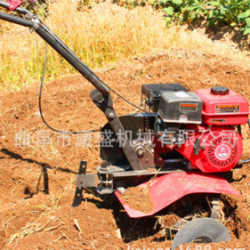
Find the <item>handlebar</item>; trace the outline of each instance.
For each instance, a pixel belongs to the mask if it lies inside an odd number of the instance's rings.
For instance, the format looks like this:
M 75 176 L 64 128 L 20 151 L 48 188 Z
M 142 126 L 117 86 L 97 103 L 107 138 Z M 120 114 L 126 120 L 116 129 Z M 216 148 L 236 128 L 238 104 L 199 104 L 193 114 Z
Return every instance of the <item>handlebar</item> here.
M 66 60 L 79 72 L 93 85 L 95 86 L 97 90 L 102 93 L 101 99 L 99 93 L 94 92 L 93 100 L 96 105 L 101 109 L 107 118 L 116 136 L 118 137 L 120 131 L 122 131 L 123 137 L 122 141 L 126 142 L 122 147 L 123 151 L 127 158 L 133 170 L 139 171 L 144 170 L 140 162 L 129 142 L 127 135 L 114 109 L 109 87 L 99 79 L 97 75 L 86 66 L 64 43 L 37 17 L 31 12 L 21 7 L 19 7 L 14 10 L 23 14 L 29 14 L 28 17 L 26 16 L 29 20 L 19 17 L 7 14 L 0 11 L 0 19 L 4 20 L 24 26 L 29 27 L 31 32 L 35 31 L 40 37 L 44 40 L 56 51 Z M 0 0 L 0 7 L 5 7 L 3 8 L 9 9 L 9 4 Z
M 100 80 L 96 74 L 87 67 L 66 45 L 51 31 L 49 29 L 41 20 L 28 10 L 22 7 L 18 7 L 13 11 L 23 14 L 29 14 L 29 21 L 23 18 L 8 14 L 4 13 L 0 11 L 0 19 L 31 28 L 30 31 L 34 31 L 42 38 L 55 50 L 66 60 L 80 73 L 93 85 L 103 94 L 106 96 L 110 94 L 109 88 Z M 5 7 L 3 8 L 9 9 L 10 4 L 1 0 L 0 1 L 0 7 Z

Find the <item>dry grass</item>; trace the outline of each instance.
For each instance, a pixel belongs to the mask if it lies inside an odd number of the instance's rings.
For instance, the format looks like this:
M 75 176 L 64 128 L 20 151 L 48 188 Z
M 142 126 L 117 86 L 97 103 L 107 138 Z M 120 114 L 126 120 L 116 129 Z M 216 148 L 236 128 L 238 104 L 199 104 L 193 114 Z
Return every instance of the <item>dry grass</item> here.
M 100 4 L 96 4 L 92 9 L 87 8 L 80 11 L 77 10 L 78 0 L 59 0 L 49 6 L 50 15 L 46 19 L 42 18 L 51 30 L 57 35 L 91 68 L 97 68 L 124 58 L 137 57 L 143 54 L 165 49 L 176 48 L 193 48 L 203 50 L 205 46 L 203 41 L 200 36 L 191 35 L 177 27 L 167 29 L 164 24 L 161 12 L 155 11 L 149 6 L 144 8 L 139 7 L 130 11 L 126 9 L 110 3 L 105 2 Z M 39 82 L 41 76 L 45 50 L 44 41 L 35 34 L 30 34 L 27 28 L 21 27 L 4 21 L 0 21 L 0 62 L 0 89 L 21 89 L 29 85 Z M 47 68 L 46 81 L 50 81 L 68 75 L 74 74 L 75 70 L 56 53 L 50 49 L 48 57 L 48 64 Z M 206 47 L 210 49 L 211 45 Z

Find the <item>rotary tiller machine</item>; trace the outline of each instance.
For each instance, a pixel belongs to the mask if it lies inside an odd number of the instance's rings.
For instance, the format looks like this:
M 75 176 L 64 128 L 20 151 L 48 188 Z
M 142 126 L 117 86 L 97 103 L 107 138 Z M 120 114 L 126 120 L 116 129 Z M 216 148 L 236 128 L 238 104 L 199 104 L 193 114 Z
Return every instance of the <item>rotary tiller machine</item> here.
M 242 195 L 229 184 L 233 182 L 232 169 L 241 167 L 250 160 L 241 160 L 243 149 L 241 125 L 248 123 L 249 107 L 247 100 L 239 94 L 225 87 L 216 87 L 189 92 L 185 87 L 177 83 L 151 84 L 142 85 L 141 98 L 144 112 L 118 117 L 114 109 L 110 91 L 118 94 L 100 80 L 39 18 L 29 11 L 21 6 L 22 2 L 18 0 L 9 0 L 8 2 L 0 1 L 0 6 L 8 10 L 18 12 L 19 16 L 11 15 L 0 11 L 0 19 L 28 27 L 42 38 L 89 81 L 96 89 L 92 91 L 90 95 L 94 103 L 104 114 L 108 121 L 102 128 L 103 140 L 100 144 L 100 156 L 103 161 L 100 167 L 97 167 L 97 174 L 86 174 L 87 162 L 81 160 L 77 179 L 75 197 L 72 206 L 79 206 L 82 200 L 82 192 L 85 187 L 94 187 L 100 195 L 115 194 L 130 217 L 135 218 L 155 215 L 169 208 L 181 211 L 182 217 L 171 229 L 177 232 L 171 248 L 175 249 L 183 243 L 196 242 L 201 242 L 205 243 L 226 241 L 230 240 L 230 234 L 224 225 L 220 222 L 223 218 L 223 211 L 221 205 L 221 194 L 227 194 L 239 196 Z M 122 195 L 128 187 L 147 187 L 154 206 L 151 212 L 138 211 L 125 202 Z M 206 218 L 195 218 L 196 208 L 194 204 L 201 201 L 205 197 L 211 211 Z

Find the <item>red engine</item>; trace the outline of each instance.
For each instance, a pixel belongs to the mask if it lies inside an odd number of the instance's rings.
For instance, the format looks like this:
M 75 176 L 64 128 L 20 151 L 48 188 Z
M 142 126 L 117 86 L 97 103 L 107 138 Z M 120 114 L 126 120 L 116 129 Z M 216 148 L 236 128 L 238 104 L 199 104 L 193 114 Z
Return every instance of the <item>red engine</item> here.
M 239 161 L 242 155 L 243 149 L 241 130 L 241 125 L 248 122 L 249 107 L 246 99 L 235 92 L 224 87 L 215 87 L 211 89 L 204 89 L 193 92 L 183 91 L 185 90 L 165 91 L 161 92 L 158 110 L 158 118 L 155 123 L 154 128 L 156 135 L 163 144 L 169 149 L 170 145 L 189 161 L 189 168 L 198 169 L 205 173 L 220 172 L 228 171 L 235 167 Z
M 203 100 L 202 117 L 202 122 L 210 126 L 194 126 L 190 127 L 191 131 L 196 131 L 193 138 L 189 138 L 184 144 L 176 149 L 191 162 L 194 168 L 198 168 L 203 172 L 221 172 L 228 171 L 234 167 L 239 161 L 242 155 L 243 147 L 241 129 L 236 130 L 235 127 L 248 122 L 248 116 L 249 112 L 248 103 L 246 99 L 233 91 L 226 88 L 214 88 L 208 89 L 198 90 L 194 92 Z
M 190 167 L 199 169 L 203 172 L 221 172 L 228 171 L 233 168 L 237 164 L 240 159 L 242 155 L 243 150 L 243 146 L 242 142 L 241 135 L 236 132 L 234 128 L 223 126 L 212 127 L 208 130 L 207 127 L 197 126 L 195 131 L 200 131 L 194 133 L 194 136 L 189 139 L 183 144 L 179 147 L 177 147 L 177 151 L 187 158 L 192 164 Z

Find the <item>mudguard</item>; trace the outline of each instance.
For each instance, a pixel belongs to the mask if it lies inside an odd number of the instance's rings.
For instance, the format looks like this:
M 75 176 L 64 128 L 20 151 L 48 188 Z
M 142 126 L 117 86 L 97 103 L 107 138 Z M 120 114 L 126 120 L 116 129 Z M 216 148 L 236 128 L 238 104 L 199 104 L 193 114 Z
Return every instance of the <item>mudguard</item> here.
M 145 213 L 136 210 L 128 206 L 122 198 L 121 194 L 116 190 L 115 194 L 130 217 L 135 218 L 143 217 L 147 216 L 151 216 L 185 196 L 189 194 L 200 193 L 208 193 L 225 194 L 229 194 L 237 196 L 242 196 L 235 188 L 231 186 L 229 182 L 223 178 L 219 176 L 211 174 L 179 172 L 177 173 L 172 173 L 163 175 L 158 177 L 151 183 L 148 181 L 143 183 L 138 186 L 143 187 L 149 186 L 149 192 L 155 205 L 153 211 L 149 213 Z

